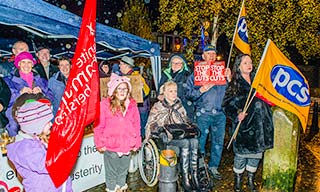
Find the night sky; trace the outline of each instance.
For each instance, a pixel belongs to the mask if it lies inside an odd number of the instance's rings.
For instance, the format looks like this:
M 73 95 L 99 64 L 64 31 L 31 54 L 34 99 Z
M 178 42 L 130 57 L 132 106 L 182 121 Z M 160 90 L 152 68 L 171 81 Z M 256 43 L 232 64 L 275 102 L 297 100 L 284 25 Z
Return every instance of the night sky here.
M 13 43 L 18 40 L 22 40 L 27 42 L 30 48 L 30 51 L 34 51 L 37 47 L 41 46 L 45 46 L 52 47 L 52 54 L 68 51 L 74 51 L 76 39 L 44 39 L 18 28 L 19 27 L 12 26 L 0 25 L 1 29 L 0 34 L 0 49 L 10 52 L 12 47 Z M 118 24 L 118 17 L 121 16 L 121 12 L 125 4 L 123 0 L 97 0 L 97 22 L 116 28 Z M 83 12 L 85 3 L 85 0 L 44 0 L 44 1 L 66 10 L 70 12 L 74 13 L 82 17 Z M 158 0 L 144 0 L 145 5 L 147 6 L 150 11 L 151 16 L 156 17 L 154 16 L 157 12 L 157 8 Z M 7 56 L 2 51 L 2 56 Z M 10 53 L 6 54 L 10 56 Z
M 97 0 L 97 21 L 100 23 L 105 24 L 112 27 L 116 27 L 118 23 L 118 17 L 122 15 L 120 13 L 123 9 L 125 4 L 125 0 Z M 78 15 L 81 16 L 84 8 L 85 1 L 83 0 L 43 0 L 45 1 L 56 6 L 69 11 Z M 145 5 L 147 6 L 150 11 L 151 17 L 155 17 L 157 13 L 157 8 L 158 0 L 144 0 Z

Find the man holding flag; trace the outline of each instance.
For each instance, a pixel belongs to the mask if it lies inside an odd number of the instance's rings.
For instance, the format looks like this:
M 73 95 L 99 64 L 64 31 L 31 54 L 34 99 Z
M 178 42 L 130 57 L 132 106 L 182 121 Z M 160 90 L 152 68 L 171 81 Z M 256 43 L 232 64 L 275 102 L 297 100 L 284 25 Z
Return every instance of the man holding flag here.
M 46 167 L 55 186 L 60 186 L 65 182 L 74 166 L 76 162 L 81 145 L 85 126 L 91 123 L 99 117 L 99 89 L 98 70 L 96 58 L 95 27 L 96 29 L 96 0 L 91 0 L 86 2 L 76 50 L 72 63 L 73 65 L 63 97 L 52 128 L 46 159 Z

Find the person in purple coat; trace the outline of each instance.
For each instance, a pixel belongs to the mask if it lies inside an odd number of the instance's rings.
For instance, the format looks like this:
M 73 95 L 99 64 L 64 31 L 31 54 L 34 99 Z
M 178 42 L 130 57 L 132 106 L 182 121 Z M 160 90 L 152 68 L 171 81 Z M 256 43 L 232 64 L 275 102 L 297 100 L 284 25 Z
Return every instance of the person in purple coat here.
M 21 95 L 26 93 L 29 94 L 42 94 L 47 97 L 51 101 L 53 101 L 53 93 L 48 89 L 48 81 L 40 77 L 36 72 L 32 70 L 33 65 L 36 63 L 32 55 L 28 52 L 21 52 L 15 59 L 14 63 L 16 68 L 10 75 L 4 78 L 4 80 L 7 84 L 11 92 L 11 96 L 8 108 L 6 112 L 6 115 L 9 120 L 9 124 L 6 127 L 8 131 L 9 136 L 13 136 L 17 135 L 19 127 L 12 117 L 12 107 L 17 98 Z
M 51 121 L 53 117 L 52 108 L 49 101 L 43 102 L 32 100 L 27 100 L 22 106 L 15 111 L 16 116 L 15 117 L 21 128 L 15 138 L 16 142 L 7 145 L 7 157 L 14 165 L 18 173 L 22 178 L 22 184 L 26 192 L 62 192 L 63 187 L 65 192 L 72 192 L 72 185 L 70 177 L 67 180 L 62 186 L 56 187 L 50 177 L 45 165 L 49 133 L 50 135 L 50 129 L 52 124 Z

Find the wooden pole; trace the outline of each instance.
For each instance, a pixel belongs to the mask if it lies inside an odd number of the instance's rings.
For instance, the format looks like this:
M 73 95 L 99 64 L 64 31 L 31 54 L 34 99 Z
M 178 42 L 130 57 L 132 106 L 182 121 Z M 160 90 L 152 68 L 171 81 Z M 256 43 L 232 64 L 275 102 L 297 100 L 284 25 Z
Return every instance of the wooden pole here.
M 242 9 L 244 5 L 245 0 L 243 0 L 242 3 L 238 17 L 236 24 L 236 25 L 233 35 L 231 46 L 228 58 L 227 64 L 227 68 L 229 68 L 231 58 L 233 47 L 235 37 L 237 29 L 237 25 L 239 21 L 242 10 Z

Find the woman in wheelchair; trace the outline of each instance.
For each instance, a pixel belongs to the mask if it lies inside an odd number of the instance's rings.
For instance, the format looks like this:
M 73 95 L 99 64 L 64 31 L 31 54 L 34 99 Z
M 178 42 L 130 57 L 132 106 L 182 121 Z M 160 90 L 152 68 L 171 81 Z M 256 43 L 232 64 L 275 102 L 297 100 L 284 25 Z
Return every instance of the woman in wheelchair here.
M 148 120 L 146 127 L 146 139 L 154 137 L 158 137 L 164 133 L 165 133 L 166 139 L 163 139 L 167 146 L 174 146 L 179 148 L 180 154 L 179 153 L 181 170 L 182 181 L 182 185 L 185 191 L 197 190 L 199 187 L 197 172 L 198 166 L 198 139 L 194 137 L 195 138 L 175 138 L 175 136 L 168 131 L 168 125 L 180 124 L 185 123 L 185 124 L 190 122 L 186 114 L 186 111 L 182 105 L 181 101 L 177 95 L 177 85 L 174 81 L 169 81 L 160 86 L 160 94 L 163 94 L 164 99 L 155 103 L 150 112 Z M 191 174 L 191 180 L 189 179 Z

